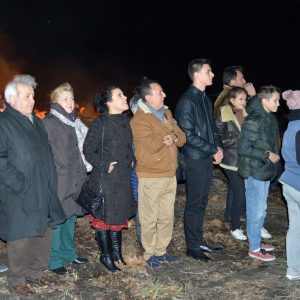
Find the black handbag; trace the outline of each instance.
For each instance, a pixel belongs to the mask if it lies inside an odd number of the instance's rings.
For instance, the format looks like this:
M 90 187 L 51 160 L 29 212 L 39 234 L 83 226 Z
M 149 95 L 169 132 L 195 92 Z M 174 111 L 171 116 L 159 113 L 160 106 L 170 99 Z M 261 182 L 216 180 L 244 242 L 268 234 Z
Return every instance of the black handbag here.
M 81 190 L 76 202 L 78 204 L 83 208 L 89 213 L 93 215 L 95 217 L 101 219 L 104 217 L 105 209 L 105 200 L 102 191 L 101 174 L 100 177 L 100 189 L 99 194 L 95 194 L 95 192 L 88 186 L 88 182 L 84 183 Z M 102 149 L 101 147 L 102 153 L 101 160 L 103 160 L 103 152 L 104 130 L 104 125 L 102 121 L 103 128 L 102 133 Z
M 99 195 L 96 195 L 93 190 L 89 187 L 87 182 L 85 182 L 82 187 L 81 191 L 76 201 L 77 203 L 89 213 L 93 215 L 95 217 L 100 219 L 103 218 L 104 214 L 104 210 L 105 200 L 101 189 Z

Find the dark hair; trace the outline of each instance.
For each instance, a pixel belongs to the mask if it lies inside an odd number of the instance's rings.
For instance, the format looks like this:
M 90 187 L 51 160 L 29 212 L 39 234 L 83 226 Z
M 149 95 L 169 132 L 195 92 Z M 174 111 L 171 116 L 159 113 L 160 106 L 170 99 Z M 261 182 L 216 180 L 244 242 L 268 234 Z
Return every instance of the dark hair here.
M 188 74 L 191 80 L 195 79 L 194 78 L 194 73 L 200 71 L 204 64 L 211 64 L 210 60 L 206 59 L 194 59 L 189 63 L 188 70 Z
M 222 106 L 224 106 L 228 104 L 231 105 L 232 108 L 234 108 L 230 100 L 230 99 L 235 98 L 236 98 L 238 94 L 242 93 L 246 93 L 245 94 L 247 98 L 247 93 L 245 89 L 240 87 L 235 87 L 231 88 L 224 98 L 218 104 L 214 109 L 214 117 L 217 118 L 220 112 Z
M 237 76 L 237 71 L 243 72 L 243 68 L 240 66 L 230 66 L 226 68 L 225 69 L 223 73 L 223 84 L 228 85 L 229 85 L 231 80 L 235 80 Z
M 108 87 L 99 93 L 94 96 L 93 100 L 94 106 L 97 112 L 102 113 L 106 111 L 108 111 L 107 102 L 111 101 L 112 99 L 112 91 L 120 87 L 113 85 Z
M 145 96 L 150 95 L 152 95 L 152 91 L 150 85 L 155 83 L 156 84 L 160 85 L 160 84 L 158 81 L 154 80 L 145 79 L 147 80 L 143 80 L 139 86 L 138 86 L 136 90 L 140 98 L 145 102 L 146 102 Z
M 269 100 L 272 96 L 273 93 L 276 92 L 280 94 L 281 94 L 281 89 L 273 85 L 267 85 L 269 86 L 264 86 L 260 87 L 258 94 L 257 92 L 257 96 L 262 102 L 262 99 L 266 99 Z

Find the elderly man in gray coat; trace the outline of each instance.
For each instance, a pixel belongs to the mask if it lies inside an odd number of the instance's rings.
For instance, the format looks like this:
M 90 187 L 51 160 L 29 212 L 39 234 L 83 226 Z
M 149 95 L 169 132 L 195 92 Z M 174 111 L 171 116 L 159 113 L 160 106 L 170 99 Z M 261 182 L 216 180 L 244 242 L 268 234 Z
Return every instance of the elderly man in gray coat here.
M 35 116 L 32 112 L 34 104 L 34 89 L 36 85 L 35 79 L 29 75 L 17 75 L 5 88 L 4 95 L 8 105 L 5 111 L 0 114 L 0 238 L 7 241 L 7 251 L 9 267 L 8 276 L 8 286 L 11 291 L 21 296 L 30 296 L 34 292 L 28 287 L 27 282 L 39 285 L 51 284 L 50 280 L 45 277 L 44 270 L 48 268 L 51 237 L 49 228 L 65 221 L 65 216 L 57 195 L 57 181 L 54 163 L 48 141 L 47 133 L 40 119 Z

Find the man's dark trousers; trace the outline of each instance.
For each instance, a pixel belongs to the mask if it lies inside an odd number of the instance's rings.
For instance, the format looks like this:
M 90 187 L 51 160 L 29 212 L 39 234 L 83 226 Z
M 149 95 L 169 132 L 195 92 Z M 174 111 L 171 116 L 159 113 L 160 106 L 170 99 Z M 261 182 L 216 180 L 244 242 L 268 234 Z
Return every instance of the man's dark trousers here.
M 186 169 L 186 177 L 187 196 L 184 215 L 184 225 L 186 244 L 188 249 L 193 250 L 199 250 L 199 246 L 203 244 L 203 225 L 205 214 L 205 212 L 208 200 L 208 196 L 212 178 L 212 172 L 213 168 L 212 157 L 207 159 L 185 159 Z

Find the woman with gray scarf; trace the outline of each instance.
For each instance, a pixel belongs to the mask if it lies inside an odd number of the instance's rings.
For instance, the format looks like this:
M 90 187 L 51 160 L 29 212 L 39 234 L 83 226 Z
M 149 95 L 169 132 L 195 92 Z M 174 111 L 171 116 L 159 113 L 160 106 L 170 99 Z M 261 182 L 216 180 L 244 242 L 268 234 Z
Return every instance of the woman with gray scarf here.
M 49 269 L 59 275 L 67 275 L 68 271 L 64 266 L 64 264 L 72 263 L 77 264 L 83 264 L 88 262 L 88 260 L 77 256 L 74 240 L 74 234 L 77 215 L 81 217 L 84 213 L 82 208 L 75 202 L 86 179 L 86 173 L 92 170 L 92 166 L 86 161 L 82 152 L 83 144 L 88 129 L 77 116 L 74 109 L 75 108 L 74 95 L 71 85 L 67 83 L 63 83 L 52 91 L 51 96 L 51 109 L 49 114 L 43 121 L 48 134 L 49 143 L 53 154 L 58 180 L 58 195 L 67 217 L 66 222 L 57 226 L 52 232 L 52 244 L 51 248 Z

